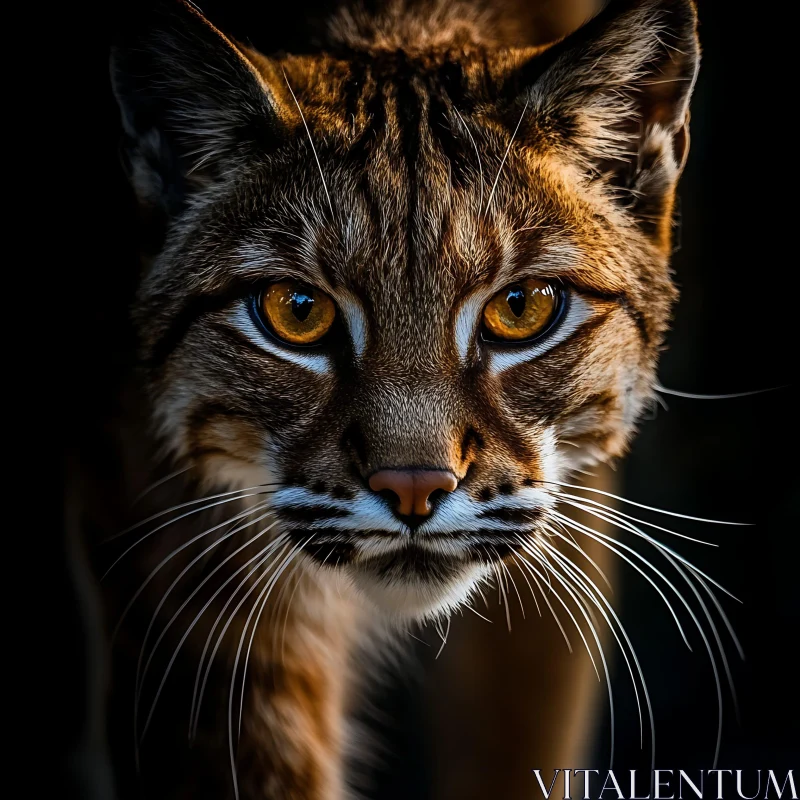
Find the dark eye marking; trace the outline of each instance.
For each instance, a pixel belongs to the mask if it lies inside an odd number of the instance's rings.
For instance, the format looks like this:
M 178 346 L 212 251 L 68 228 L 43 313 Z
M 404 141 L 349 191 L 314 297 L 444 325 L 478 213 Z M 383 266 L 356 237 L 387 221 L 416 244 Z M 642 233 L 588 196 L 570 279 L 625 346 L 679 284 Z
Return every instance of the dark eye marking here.
M 163 365 L 181 343 L 191 327 L 198 318 L 206 315 L 220 312 L 253 290 L 253 281 L 234 281 L 219 292 L 195 294 L 188 297 L 173 316 L 165 330 L 153 344 L 147 362 L 149 366 L 157 367 Z
M 632 320 L 636 326 L 644 344 L 649 344 L 651 340 L 650 331 L 649 333 L 644 316 L 633 304 L 629 295 L 624 292 L 607 292 L 585 288 L 581 288 L 582 293 L 592 297 L 618 305 Z

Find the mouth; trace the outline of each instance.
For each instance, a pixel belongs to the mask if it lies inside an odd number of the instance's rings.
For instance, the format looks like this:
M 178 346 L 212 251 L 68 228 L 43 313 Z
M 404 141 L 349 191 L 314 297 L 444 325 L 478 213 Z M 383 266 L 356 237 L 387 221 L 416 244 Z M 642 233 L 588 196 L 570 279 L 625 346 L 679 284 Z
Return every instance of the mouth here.
M 292 532 L 291 538 L 305 542 L 302 550 L 320 567 L 320 572 L 342 576 L 353 589 L 379 611 L 400 619 L 424 619 L 458 607 L 468 601 L 475 587 L 495 570 L 495 566 L 522 547 L 522 533 L 505 533 L 500 536 L 494 530 L 491 542 L 483 538 L 470 541 L 475 532 L 456 535 L 440 535 L 399 537 L 395 532 L 376 536 L 375 532 L 353 532 L 351 541 L 342 541 L 342 531 L 337 531 L 337 541 L 313 537 L 309 542 L 307 532 Z
M 361 553 L 345 565 L 340 564 L 341 570 L 356 592 L 378 611 L 401 620 L 434 618 L 443 613 L 448 613 L 469 602 L 475 587 L 492 573 L 494 565 L 514 550 L 511 544 L 457 546 L 449 545 L 450 549 L 443 552 L 430 547 L 430 540 L 423 546 L 418 540 L 410 539 L 389 552 L 370 554 Z
M 322 567 L 333 568 L 347 565 L 381 574 L 400 573 L 421 578 L 448 565 L 456 567 L 473 564 L 490 565 L 503 559 L 520 548 L 524 538 L 534 534 L 531 530 L 510 531 L 491 529 L 467 531 L 443 534 L 418 535 L 413 533 L 402 535 L 388 531 L 342 531 L 297 530 L 286 532 L 302 546 L 303 551 Z

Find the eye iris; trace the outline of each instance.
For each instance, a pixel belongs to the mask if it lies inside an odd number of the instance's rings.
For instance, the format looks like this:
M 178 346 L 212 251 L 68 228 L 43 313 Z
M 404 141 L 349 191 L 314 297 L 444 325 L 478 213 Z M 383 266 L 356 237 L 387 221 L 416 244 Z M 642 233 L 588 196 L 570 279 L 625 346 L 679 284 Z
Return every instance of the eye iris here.
M 557 311 L 559 294 L 557 288 L 545 281 L 531 279 L 513 285 L 498 293 L 487 305 L 484 310 L 484 327 L 492 339 L 507 341 L 521 341 L 531 339 L 541 333 L 547 328 Z
M 273 333 L 288 343 L 298 345 L 307 345 L 316 343 L 331 329 L 335 316 L 335 305 L 327 295 L 312 288 L 305 287 L 293 281 L 280 281 L 269 286 L 261 296 L 260 314 L 263 320 Z

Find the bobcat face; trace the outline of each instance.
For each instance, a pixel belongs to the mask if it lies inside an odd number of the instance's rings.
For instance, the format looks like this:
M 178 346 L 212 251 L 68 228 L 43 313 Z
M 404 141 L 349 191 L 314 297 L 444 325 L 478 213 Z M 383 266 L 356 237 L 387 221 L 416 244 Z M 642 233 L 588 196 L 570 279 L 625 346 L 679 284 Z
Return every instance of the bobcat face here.
M 509 552 L 547 532 L 558 486 L 574 469 L 621 454 L 652 391 L 656 359 L 674 296 L 666 264 L 674 187 L 685 157 L 688 97 L 697 67 L 693 11 L 687 2 L 638 2 L 607 11 L 572 37 L 548 50 L 488 46 L 479 40 L 457 48 L 370 49 L 338 54 L 269 59 L 228 41 L 187 5 L 166 14 L 143 71 L 141 50 L 117 53 L 115 80 L 130 144 L 130 171 L 140 199 L 161 239 L 135 308 L 158 430 L 175 459 L 192 461 L 215 487 L 277 484 L 270 502 L 281 527 L 322 570 L 338 570 L 380 606 L 402 615 L 422 615 L 457 604 Z

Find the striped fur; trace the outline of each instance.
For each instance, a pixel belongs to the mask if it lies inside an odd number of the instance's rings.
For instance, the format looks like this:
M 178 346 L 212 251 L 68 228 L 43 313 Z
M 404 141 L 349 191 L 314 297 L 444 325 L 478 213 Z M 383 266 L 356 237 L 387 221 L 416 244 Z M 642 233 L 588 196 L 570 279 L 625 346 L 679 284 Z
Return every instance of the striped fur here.
M 154 243 L 135 303 L 150 435 L 172 464 L 190 467 L 191 489 L 223 491 L 277 482 L 269 508 L 298 565 L 284 589 L 297 594 L 285 617 L 266 613 L 255 644 L 236 772 L 240 797 L 327 800 L 346 797 L 344 718 L 351 691 L 353 654 L 361 635 L 393 621 L 436 617 L 466 602 L 478 583 L 525 538 L 541 536 L 554 501 L 549 482 L 565 480 L 573 470 L 623 455 L 644 406 L 652 399 L 656 364 L 675 294 L 668 268 L 674 190 L 687 152 L 688 102 L 698 63 L 694 8 L 689 0 L 617 1 L 577 32 L 549 48 L 520 42 L 513 8 L 462 0 L 409 3 L 391 0 L 376 13 L 345 3 L 324 22 L 320 47 L 301 54 L 263 55 L 224 36 L 187 3 L 165 3 L 113 53 L 113 78 L 124 124 L 129 172 Z M 319 349 L 294 349 L 264 337 L 248 310 L 248 297 L 260 284 L 289 276 L 327 291 L 340 308 L 335 335 Z M 535 346 L 494 346 L 479 337 L 480 310 L 500 288 L 529 276 L 556 281 L 569 295 L 564 319 L 554 332 Z M 434 514 L 412 532 L 366 484 L 374 471 L 409 466 L 451 470 L 459 480 L 458 490 L 436 501 Z M 164 796 L 225 796 L 232 784 L 212 720 L 198 793 L 161 788 Z M 284 624 L 283 660 L 272 645 Z M 146 596 L 158 603 L 158 580 Z M 230 568 L 253 552 L 245 547 Z

